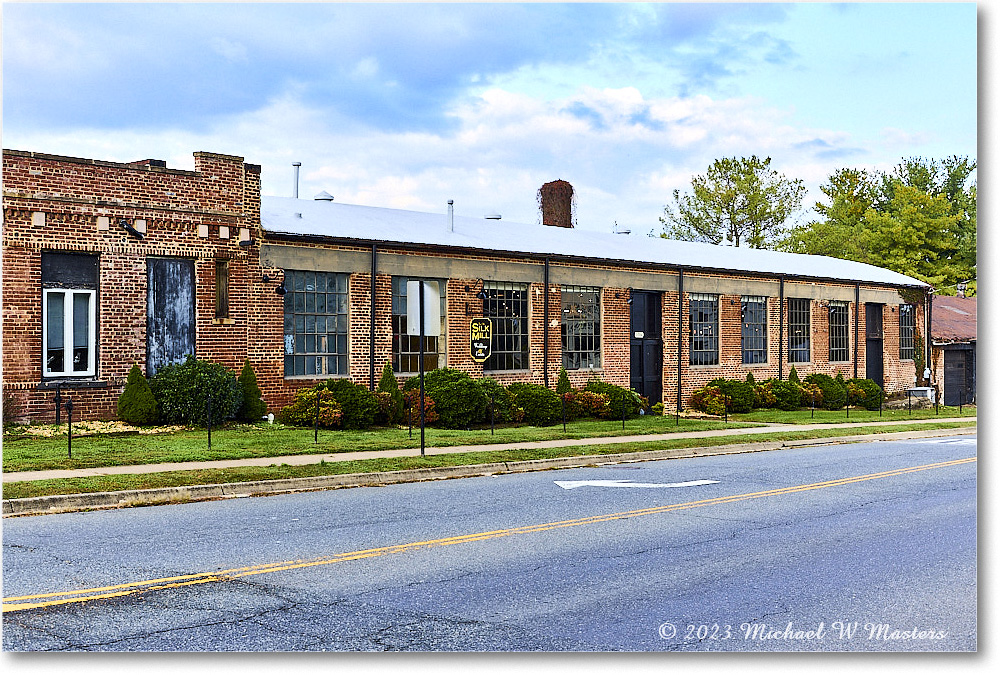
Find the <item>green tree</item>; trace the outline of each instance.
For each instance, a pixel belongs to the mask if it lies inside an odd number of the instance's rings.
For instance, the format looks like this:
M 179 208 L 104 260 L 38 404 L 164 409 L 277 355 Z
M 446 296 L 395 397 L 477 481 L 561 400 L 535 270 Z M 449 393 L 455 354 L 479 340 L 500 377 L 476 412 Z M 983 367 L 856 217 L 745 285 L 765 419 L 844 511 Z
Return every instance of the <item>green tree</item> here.
M 801 180 L 787 178 L 771 168 L 771 158 L 760 159 L 755 155 L 748 158 L 725 158 L 715 160 L 705 174 L 692 177 L 692 192 L 682 195 L 678 189 L 673 192 L 674 203 L 665 207 L 665 214 L 659 219 L 664 227 L 663 238 L 698 241 L 717 244 L 728 242 L 733 245 L 754 248 L 773 248 L 789 217 L 800 208 L 806 189 Z
M 243 403 L 239 415 L 244 421 L 253 422 L 258 422 L 267 414 L 267 404 L 261 399 L 262 393 L 258 385 L 255 373 L 248 360 L 246 359 L 238 379 L 243 391 Z
M 137 364 L 130 369 L 124 389 L 117 402 L 117 412 L 119 419 L 130 424 L 142 426 L 156 423 L 159 417 L 158 405 L 148 382 Z
M 388 422 L 394 424 L 402 421 L 404 414 L 404 397 L 394 373 L 391 363 L 386 362 L 376 391 L 389 393 L 391 398 L 391 403 L 388 416 Z

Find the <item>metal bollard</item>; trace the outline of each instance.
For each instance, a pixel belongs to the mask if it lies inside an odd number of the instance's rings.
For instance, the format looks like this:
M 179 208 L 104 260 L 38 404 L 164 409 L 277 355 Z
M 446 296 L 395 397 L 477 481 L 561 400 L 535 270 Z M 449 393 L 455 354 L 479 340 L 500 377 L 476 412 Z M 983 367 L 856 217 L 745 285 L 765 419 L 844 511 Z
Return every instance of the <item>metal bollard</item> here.
M 491 436 L 495 434 L 495 396 L 491 391 L 490 400 L 490 410 L 491 432 Z
M 67 411 L 68 421 L 68 433 L 67 437 L 68 443 L 68 458 L 72 460 L 72 419 L 73 403 L 71 397 L 67 399 L 65 406 Z
M 55 423 L 57 426 L 61 423 L 60 418 L 60 410 L 62 405 L 61 386 L 57 384 L 56 389 L 56 393 L 54 399 L 56 416 L 55 417 Z
M 560 395 L 562 410 L 562 416 L 563 428 L 565 434 L 567 430 L 566 419 L 566 411 L 565 394 Z
M 211 449 L 211 438 L 212 416 L 211 394 L 209 391 L 207 394 L 207 413 L 208 415 L 207 420 L 208 442 L 208 448 Z
M 314 443 L 318 443 L 318 428 L 319 424 L 320 404 L 320 392 L 318 389 L 316 393 L 315 419 L 314 420 Z

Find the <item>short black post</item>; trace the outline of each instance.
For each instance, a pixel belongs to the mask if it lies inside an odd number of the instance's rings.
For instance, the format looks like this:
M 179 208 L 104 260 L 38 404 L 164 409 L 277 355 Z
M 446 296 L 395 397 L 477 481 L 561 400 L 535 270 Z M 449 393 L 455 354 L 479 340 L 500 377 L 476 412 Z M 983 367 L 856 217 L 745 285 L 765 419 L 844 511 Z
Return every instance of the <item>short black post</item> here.
M 879 416 L 882 417 L 883 401 L 883 396 L 881 390 L 879 393 Z
M 56 393 L 54 399 L 56 416 L 55 417 L 55 424 L 58 425 L 61 423 L 60 414 L 60 410 L 62 405 L 61 386 L 57 384 L 56 389 Z
M 320 404 L 320 392 L 318 389 L 316 393 L 315 419 L 314 420 L 314 443 L 318 443 L 318 428 L 319 424 Z
M 811 418 L 814 418 L 815 410 L 815 394 L 814 390 L 810 389 L 811 399 Z
M 675 420 L 676 426 L 679 426 L 679 411 L 680 413 L 679 407 L 675 412 Z
M 211 449 L 211 438 L 212 416 L 211 394 L 210 391 L 207 394 L 207 420 L 208 442 L 208 448 Z
M 850 404 L 851 404 L 850 399 L 850 394 L 848 394 L 848 396 L 846 404 L 846 415 L 849 420 Z
M 495 400 L 494 395 L 491 391 L 490 400 L 490 411 L 491 431 L 491 435 L 495 435 Z
M 728 406 L 727 402 L 724 401 L 724 421 L 727 425 L 728 423 Z
M 562 419 L 564 432 L 565 434 L 567 430 L 566 419 L 566 409 L 565 394 L 560 395 L 562 410 Z
M 407 405 L 407 413 L 408 435 L 411 440 L 412 438 L 412 421 L 411 416 L 412 406 Z
M 935 399 L 935 414 L 937 415 L 939 414 L 939 410 L 940 398 L 938 393 L 936 385 L 933 390 L 934 395 Z
M 625 402 L 625 396 L 623 395 L 621 400 L 622 402 L 621 406 L 622 418 L 622 430 L 625 431 L 625 419 L 626 415 Z
M 913 414 L 912 413 L 911 390 L 907 390 L 908 406 L 908 412 L 911 416 Z
M 72 460 L 72 417 L 73 405 L 71 397 L 67 399 L 65 406 L 67 411 L 68 421 L 68 432 L 67 436 L 68 444 L 68 458 Z

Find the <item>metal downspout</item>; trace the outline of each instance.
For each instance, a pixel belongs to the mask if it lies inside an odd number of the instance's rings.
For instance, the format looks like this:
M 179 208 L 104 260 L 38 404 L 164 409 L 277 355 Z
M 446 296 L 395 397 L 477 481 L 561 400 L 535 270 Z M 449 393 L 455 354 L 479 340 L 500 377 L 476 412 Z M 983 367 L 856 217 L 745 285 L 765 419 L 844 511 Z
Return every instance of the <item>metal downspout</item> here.
M 679 412 L 683 409 L 682 404 L 682 356 L 683 334 L 683 303 L 684 271 L 680 269 L 678 279 L 678 322 L 677 345 L 677 411 Z
M 547 389 L 549 385 L 548 363 L 549 353 L 549 282 L 550 262 L 547 255 L 544 260 L 543 301 L 543 377 L 544 385 Z
M 371 252 L 370 293 L 370 332 L 369 351 L 370 349 L 369 385 L 370 391 L 375 392 L 375 340 L 376 318 L 375 314 L 376 308 L 376 277 L 377 255 L 377 245 L 372 243 Z
M 784 345 L 784 277 L 779 275 L 779 347 L 778 378 L 779 381 L 783 379 Z
M 854 378 L 858 379 L 858 367 L 859 345 L 858 341 L 859 337 L 859 322 L 860 300 L 860 284 L 856 283 L 855 286 L 855 305 L 854 328 Z

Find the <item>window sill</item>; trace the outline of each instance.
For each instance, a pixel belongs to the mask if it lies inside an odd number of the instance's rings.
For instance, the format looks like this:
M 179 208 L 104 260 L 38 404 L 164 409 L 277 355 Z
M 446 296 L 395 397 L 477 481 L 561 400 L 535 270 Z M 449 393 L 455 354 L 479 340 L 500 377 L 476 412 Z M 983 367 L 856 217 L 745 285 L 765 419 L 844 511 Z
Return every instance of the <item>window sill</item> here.
M 567 368 L 567 373 L 592 373 L 596 374 L 603 373 L 603 368 L 585 368 L 571 369 Z
M 722 364 L 689 364 L 689 369 L 694 370 L 705 370 L 720 369 L 722 368 Z
M 502 370 L 488 370 L 484 368 L 484 374 L 488 373 L 495 374 L 529 374 L 533 372 L 531 369 Z
M 44 380 L 37 385 L 36 389 L 49 390 L 53 390 L 57 388 L 63 389 L 76 388 L 80 389 L 87 388 L 108 388 L 108 382 L 96 380 L 91 375 L 90 379 L 79 379 L 63 377 L 56 377 Z
M 297 381 L 318 381 L 338 379 L 345 379 L 350 378 L 350 375 L 343 374 L 327 375 L 319 374 L 321 375 L 284 375 L 284 380 Z
M 237 323 L 234 319 L 226 318 L 215 318 L 211 321 L 213 325 L 233 325 Z

